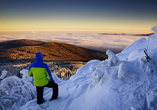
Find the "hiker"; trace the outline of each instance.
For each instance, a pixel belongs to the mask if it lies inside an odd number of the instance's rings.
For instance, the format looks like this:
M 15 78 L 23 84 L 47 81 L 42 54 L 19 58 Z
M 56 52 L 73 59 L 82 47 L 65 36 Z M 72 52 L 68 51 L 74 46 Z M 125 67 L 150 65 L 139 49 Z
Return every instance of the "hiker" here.
M 51 73 L 47 64 L 43 63 L 43 56 L 41 52 L 37 52 L 39 53 L 36 53 L 36 61 L 30 65 L 28 76 L 32 77 L 33 75 L 35 86 L 36 86 L 37 96 L 37 104 L 42 104 L 44 101 L 43 97 L 43 93 L 44 87 L 46 87 L 53 88 L 52 99 L 51 97 L 50 101 L 56 99 L 58 96 L 58 86 L 54 81 L 52 77 Z

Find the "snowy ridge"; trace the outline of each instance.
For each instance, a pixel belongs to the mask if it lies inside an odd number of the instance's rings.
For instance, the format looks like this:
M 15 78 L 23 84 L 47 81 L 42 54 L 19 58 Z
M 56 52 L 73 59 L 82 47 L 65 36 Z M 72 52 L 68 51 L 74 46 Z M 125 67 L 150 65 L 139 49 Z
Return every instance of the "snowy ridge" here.
M 76 74 L 72 76 L 69 80 L 65 81 L 59 79 L 59 78 L 55 77 L 55 73 L 52 73 L 54 80 L 58 83 L 59 87 L 59 95 L 58 99 L 52 101 L 48 101 L 51 96 L 51 89 L 45 87 L 44 97 L 47 101 L 40 105 L 36 105 L 36 100 L 35 95 L 27 99 L 27 103 L 20 104 L 16 101 L 13 102 L 11 99 L 7 98 L 8 96 L 12 97 L 16 94 L 20 94 L 22 99 L 26 99 L 29 94 L 33 94 L 35 92 L 32 80 L 27 77 L 28 70 L 21 71 L 24 75 L 23 79 L 19 79 L 14 76 L 12 78 L 20 82 L 24 82 L 20 85 L 22 91 L 18 90 L 12 94 L 8 91 L 2 90 L 2 84 L 3 80 L 7 80 L 8 78 L 3 79 L 1 83 L 0 92 L 4 97 L 0 99 L 0 107 L 5 110 L 15 110 L 20 106 L 19 110 L 80 110 L 156 110 L 157 108 L 157 64 L 157 44 L 156 46 L 157 38 L 157 33 L 149 36 L 147 39 L 143 38 L 135 42 L 129 46 L 120 53 L 116 55 L 110 50 L 107 50 L 106 54 L 108 55 L 108 59 L 102 61 L 96 60 L 92 60 L 87 63 L 83 66 L 77 70 Z M 33 92 L 28 92 L 28 90 L 24 88 L 26 84 L 32 87 L 30 87 Z M 146 59 L 144 51 L 147 48 L 147 53 L 150 59 Z M 15 84 L 12 88 L 16 88 L 20 86 Z M 6 103 L 9 105 L 7 107 Z M 25 96 L 24 98 L 23 93 Z

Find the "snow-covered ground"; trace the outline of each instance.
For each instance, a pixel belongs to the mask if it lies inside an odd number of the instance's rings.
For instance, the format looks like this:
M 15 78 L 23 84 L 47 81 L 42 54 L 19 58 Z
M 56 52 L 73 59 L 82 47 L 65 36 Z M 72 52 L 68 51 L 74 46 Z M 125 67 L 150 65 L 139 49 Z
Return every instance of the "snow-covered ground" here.
M 151 35 L 147 38 L 142 38 L 136 41 L 126 48 L 120 53 L 115 55 L 111 50 L 107 50 L 106 53 L 109 58 L 103 61 L 96 60 L 92 60 L 88 62 L 83 66 L 77 70 L 76 74 L 72 76 L 69 80 L 65 81 L 58 79 L 60 78 L 55 77 L 55 73 L 52 73 L 55 81 L 59 86 L 59 95 L 57 99 L 52 101 L 48 101 L 51 97 L 51 89 L 45 87 L 44 94 L 44 98 L 47 101 L 40 105 L 36 104 L 36 92 L 35 87 L 33 83 L 33 79 L 27 76 L 28 70 L 22 70 L 23 78 L 21 79 L 17 78 L 16 76 L 8 77 L 2 80 L 0 87 L 0 109 L 5 110 L 41 110 L 156 110 L 157 108 L 157 44 L 157 25 L 151 29 L 156 33 Z M 4 75 L 6 71 L 2 71 Z M 148 55 L 146 58 L 146 54 Z

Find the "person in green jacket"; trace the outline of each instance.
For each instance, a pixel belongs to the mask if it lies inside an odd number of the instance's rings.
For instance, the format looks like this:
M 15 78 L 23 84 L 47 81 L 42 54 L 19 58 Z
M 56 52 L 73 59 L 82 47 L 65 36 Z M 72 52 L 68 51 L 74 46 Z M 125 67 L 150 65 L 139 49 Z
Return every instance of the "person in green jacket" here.
M 44 101 L 43 97 L 43 93 L 44 87 L 46 87 L 53 88 L 52 99 L 51 97 L 50 101 L 56 99 L 57 99 L 58 95 L 58 86 L 54 81 L 52 77 L 51 73 L 47 64 L 43 63 L 43 56 L 41 52 L 37 52 L 39 53 L 36 53 L 36 61 L 30 65 L 29 70 L 28 76 L 32 77 L 34 78 L 34 82 L 36 87 L 37 95 L 37 104 L 42 104 Z

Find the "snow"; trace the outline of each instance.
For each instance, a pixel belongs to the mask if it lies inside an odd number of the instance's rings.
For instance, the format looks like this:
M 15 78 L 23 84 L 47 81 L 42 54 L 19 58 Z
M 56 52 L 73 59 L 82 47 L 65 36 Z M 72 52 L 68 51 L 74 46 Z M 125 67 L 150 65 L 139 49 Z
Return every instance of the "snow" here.
M 119 65 L 118 74 L 118 78 L 120 79 L 126 75 L 128 70 L 127 71 L 127 66 L 124 62 Z
M 151 28 L 152 31 L 157 32 L 157 25 Z
M 25 104 L 29 101 L 35 98 L 36 96 L 36 92 L 35 88 L 36 89 L 34 85 L 30 82 L 30 79 L 29 82 L 26 82 L 26 81 L 15 76 L 11 76 L 6 78 L 1 81 L 0 90 L 0 109 L 5 110 L 5 109 L 9 110 L 9 108 L 13 108 L 12 109 L 15 107 L 16 108 L 21 106 Z
M 149 36 L 147 39 L 143 38 L 136 41 L 122 51 L 121 53 L 115 54 L 110 50 L 107 50 L 106 53 L 108 55 L 108 59 L 102 61 L 98 60 L 92 60 L 88 62 L 83 66 L 77 70 L 76 74 L 72 76 L 69 80 L 62 80 L 56 77 L 56 73 L 51 73 L 55 81 L 59 86 L 59 95 L 57 99 L 52 101 L 48 101 L 51 97 L 51 89 L 47 88 L 44 89 L 44 99 L 47 101 L 40 105 L 36 104 L 36 92 L 34 84 L 32 79 L 27 78 L 28 70 L 24 69 L 19 72 L 23 75 L 22 80 L 15 76 L 5 78 L 1 81 L 0 90 L 0 109 L 9 110 L 15 110 L 19 107 L 19 110 L 77 110 L 137 110 L 156 110 L 157 108 L 157 61 L 157 44 L 156 46 L 157 38 L 157 33 Z M 146 51 L 150 59 L 147 59 L 144 50 L 148 50 Z
M 109 48 L 106 52 L 106 55 L 108 55 L 108 66 L 111 66 L 117 63 L 119 59 L 118 58 Z
M 0 79 L 4 79 L 6 77 L 7 73 L 6 69 L 5 71 L 4 69 L 1 74 Z

